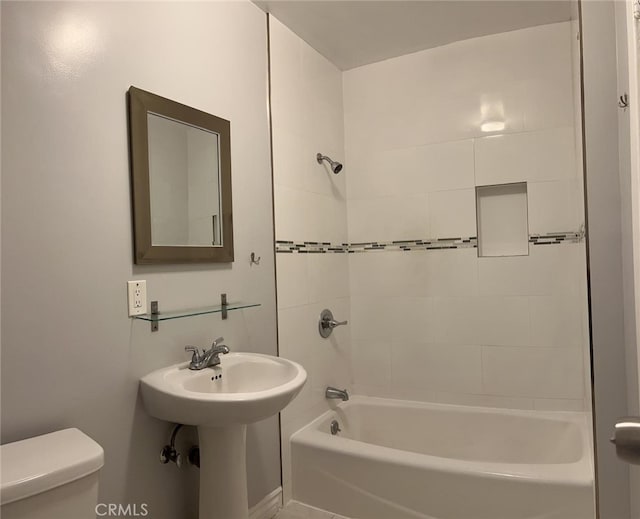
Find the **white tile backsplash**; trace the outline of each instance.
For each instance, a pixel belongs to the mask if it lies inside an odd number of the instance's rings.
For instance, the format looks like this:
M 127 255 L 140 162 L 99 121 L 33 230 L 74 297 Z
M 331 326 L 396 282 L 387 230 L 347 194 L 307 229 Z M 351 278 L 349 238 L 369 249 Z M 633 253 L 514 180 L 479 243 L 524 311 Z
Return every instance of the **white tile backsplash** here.
M 386 241 L 426 237 L 435 238 L 476 236 L 475 186 L 527 181 L 528 196 L 522 256 L 479 258 L 477 249 L 349 254 L 349 266 L 354 368 L 354 387 L 371 394 L 492 406 L 531 409 L 547 402 L 547 408 L 575 408 L 585 395 L 574 397 L 575 379 L 582 379 L 582 360 L 573 358 L 589 344 L 584 334 L 584 244 L 542 245 L 527 244 L 529 233 L 577 231 L 582 221 L 581 188 L 576 164 L 574 115 L 571 55 L 571 26 L 563 23 L 475 39 L 350 70 L 344 74 L 345 129 L 349 241 Z M 437 373 L 449 374 L 470 366 L 480 347 L 486 362 L 478 365 L 470 379 L 444 389 Z M 533 370 L 542 371 L 543 362 L 558 362 L 548 381 L 539 372 L 531 376 L 531 385 L 547 386 L 539 393 L 529 387 L 517 361 L 530 355 Z M 506 129 L 498 135 L 480 132 L 480 124 L 491 118 L 504 119 Z M 394 371 L 387 392 L 386 364 L 391 347 Z M 500 378 L 492 371 L 514 369 Z M 474 383 L 478 372 L 483 376 L 481 387 Z M 381 216 L 383 207 L 390 210 L 387 218 Z M 456 98 L 455 106 L 441 100 Z M 425 196 L 425 205 L 415 203 Z M 567 368 L 567 378 L 559 375 Z
M 482 349 L 483 385 L 484 392 L 495 395 L 546 398 L 583 399 L 583 382 L 582 351 L 578 348 L 555 349 L 545 348 L 518 348 L 489 346 Z
M 277 308 L 286 308 L 294 306 L 304 305 L 310 303 L 308 265 L 306 255 L 292 254 L 279 254 L 276 258 L 277 300 Z
M 309 283 L 309 301 L 315 303 L 326 301 L 338 298 L 344 298 L 349 296 L 349 267 L 346 254 L 308 254 L 307 256 Z
M 476 221 L 475 189 L 461 189 L 448 191 L 438 191 L 429 193 L 428 197 L 430 236 L 440 238 L 477 236 Z
M 307 215 L 309 204 L 308 199 L 311 195 L 307 192 L 281 185 L 274 184 L 274 201 L 275 209 L 274 213 L 275 221 L 275 232 L 276 240 L 287 240 L 300 241 L 311 240 L 311 221 L 301 215 Z M 274 151 L 274 162 L 276 155 Z
M 580 190 L 577 180 L 572 180 L 545 182 L 534 182 L 528 184 L 529 209 L 529 230 L 532 234 L 563 231 L 577 231 L 583 219 L 578 215 L 579 208 Z
M 574 134 L 573 126 L 538 131 L 498 135 L 475 140 L 475 176 L 477 185 L 489 185 L 518 182 L 537 182 L 575 178 L 576 174 Z
M 468 393 L 481 393 L 481 350 L 479 346 L 425 344 L 421 343 L 405 343 L 394 343 L 392 347 L 392 361 L 391 376 L 394 387 L 405 388 L 416 388 L 437 391 L 444 391 Z
M 441 344 L 450 344 L 459 345 L 478 344 L 478 332 L 481 325 L 477 298 L 461 297 L 428 298 L 430 304 L 428 318 L 422 322 L 425 326 L 424 332 L 429 342 Z
M 377 251 L 364 253 L 349 254 L 349 261 L 351 292 L 352 296 L 360 296 L 365 295 L 374 297 L 397 296 L 416 296 L 423 295 L 426 281 L 425 277 L 428 273 L 425 263 L 430 261 L 431 257 L 423 251 L 417 252 L 395 251 Z
M 573 88 L 572 83 L 571 71 L 567 70 L 560 73 L 550 74 L 546 77 L 532 78 L 525 80 L 522 85 L 523 91 L 524 113 L 525 113 L 524 124 L 526 130 L 533 130 L 541 128 L 573 126 L 574 122 L 574 105 L 566 99 L 566 92 Z
M 531 273 L 535 260 L 533 256 L 511 256 L 507 257 L 489 257 L 479 258 L 477 263 L 478 271 L 478 279 L 479 293 L 482 295 L 487 295 L 491 296 L 500 295 L 506 296 L 511 295 L 528 295 L 533 291 L 537 291 L 537 287 L 532 282 L 532 277 Z
M 583 309 L 582 305 L 578 304 L 575 297 L 558 295 L 560 296 L 538 296 L 529 298 L 531 322 L 532 334 L 532 345 L 544 347 L 571 347 L 578 348 L 586 342 L 582 328 Z
M 420 264 L 420 276 L 416 276 L 415 283 L 420 285 L 419 295 L 434 297 L 447 297 L 476 296 L 479 290 L 478 275 L 478 264 L 477 251 L 474 247 L 448 250 L 437 250 L 426 253 L 422 251 L 415 251 L 411 253 Z
M 349 199 L 348 212 L 349 242 L 387 241 L 425 238 L 430 236 L 428 203 L 426 195 L 411 196 L 406 196 L 360 199 Z
M 352 354 L 353 376 L 359 385 L 371 387 L 377 387 L 384 391 L 388 391 L 391 383 L 391 341 L 359 341 L 354 339 L 352 342 Z
M 485 345 L 523 346 L 530 346 L 532 339 L 529 305 L 529 298 L 524 296 L 498 297 L 483 296 L 477 300 L 477 318 L 476 341 Z
M 416 160 L 421 174 L 425 179 L 424 184 L 428 192 L 467 189 L 475 187 L 474 176 L 474 161 L 473 140 L 463 140 L 459 141 L 447 142 L 433 144 L 417 148 L 417 155 Z
M 273 100 L 275 215 L 277 240 L 359 242 L 477 236 L 475 186 L 527 181 L 529 233 L 577 231 L 583 219 L 576 153 L 572 90 L 569 23 L 555 24 L 465 41 L 354 69 L 341 73 L 276 20 L 272 26 Z M 302 394 L 282 414 L 283 431 L 289 433 L 329 407 L 322 393 L 327 384 L 352 389 L 355 393 L 457 404 L 526 409 L 585 409 L 585 294 L 584 244 L 529 245 L 528 256 L 479 258 L 477 249 L 366 252 L 353 254 L 277 254 L 280 353 L 305 365 L 310 379 Z M 349 319 L 349 326 L 337 328 L 330 340 L 322 340 L 316 332 L 318 314 L 324 306 L 333 309 L 336 319 Z M 335 176 L 314 161 L 318 151 L 344 163 L 344 172 Z M 479 126 L 491 117 L 504 119 L 506 129 L 499 134 L 482 133 Z M 283 468 L 285 487 L 290 484 L 290 474 Z
M 276 240 L 301 241 L 343 243 L 347 239 L 346 176 L 334 174 L 315 160 L 318 152 L 345 163 L 341 72 L 272 16 L 270 22 L 273 153 L 273 164 Z M 338 320 L 350 320 L 348 259 L 346 254 L 276 254 L 279 354 L 301 363 L 308 373 L 308 380 L 301 392 L 281 413 L 282 439 L 282 465 L 284 496 L 292 496 L 289 438 L 291 434 L 329 408 L 323 392 L 327 385 L 350 387 L 352 382 L 350 341 L 351 327 L 339 327 L 328 340 L 321 338 L 318 332 L 319 315 L 323 308 L 330 308 Z

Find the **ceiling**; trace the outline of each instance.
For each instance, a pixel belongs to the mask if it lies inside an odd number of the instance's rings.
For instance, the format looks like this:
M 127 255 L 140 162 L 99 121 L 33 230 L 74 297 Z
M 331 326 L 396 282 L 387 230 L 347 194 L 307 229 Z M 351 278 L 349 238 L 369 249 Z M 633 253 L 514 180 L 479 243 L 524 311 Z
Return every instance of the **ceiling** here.
M 338 67 L 345 70 L 386 59 L 475 37 L 568 20 L 572 18 L 572 2 L 563 0 L 447 0 L 430 1 L 382 0 L 254 0 L 257 5 L 274 16 Z

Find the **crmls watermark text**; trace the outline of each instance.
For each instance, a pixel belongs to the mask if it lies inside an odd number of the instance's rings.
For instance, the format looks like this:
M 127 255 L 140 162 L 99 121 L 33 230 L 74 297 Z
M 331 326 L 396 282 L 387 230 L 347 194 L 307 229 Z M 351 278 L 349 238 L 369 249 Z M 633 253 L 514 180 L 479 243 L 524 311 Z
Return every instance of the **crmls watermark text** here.
M 135 517 L 144 517 L 148 516 L 148 506 L 146 503 L 138 504 L 125 504 L 127 505 L 112 503 L 100 503 L 95 507 L 95 512 L 98 517 L 124 517 L 128 518 Z

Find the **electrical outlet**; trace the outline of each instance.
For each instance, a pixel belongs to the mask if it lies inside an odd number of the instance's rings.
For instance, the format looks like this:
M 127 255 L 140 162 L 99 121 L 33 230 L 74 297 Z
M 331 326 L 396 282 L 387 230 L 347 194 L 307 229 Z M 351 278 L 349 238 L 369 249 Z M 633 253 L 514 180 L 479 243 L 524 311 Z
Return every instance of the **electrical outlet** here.
M 138 280 L 136 281 L 127 281 L 128 289 L 128 312 L 129 316 L 133 316 L 147 313 L 147 303 L 146 280 Z

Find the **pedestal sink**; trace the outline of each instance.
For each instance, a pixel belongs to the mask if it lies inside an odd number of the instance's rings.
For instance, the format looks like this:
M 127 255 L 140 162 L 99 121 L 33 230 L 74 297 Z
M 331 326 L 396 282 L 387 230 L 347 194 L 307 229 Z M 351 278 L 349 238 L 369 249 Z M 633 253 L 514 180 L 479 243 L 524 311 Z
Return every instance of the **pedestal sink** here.
M 246 519 L 248 515 L 246 472 L 246 424 L 262 420 L 279 412 L 295 397 L 305 383 L 307 375 L 303 367 L 296 363 L 279 357 L 249 353 L 231 353 L 222 356 L 220 365 L 197 371 L 188 370 L 189 362 L 178 364 L 152 372 L 141 379 L 141 388 L 144 405 L 150 415 L 171 422 L 197 426 L 200 452 L 200 519 Z

